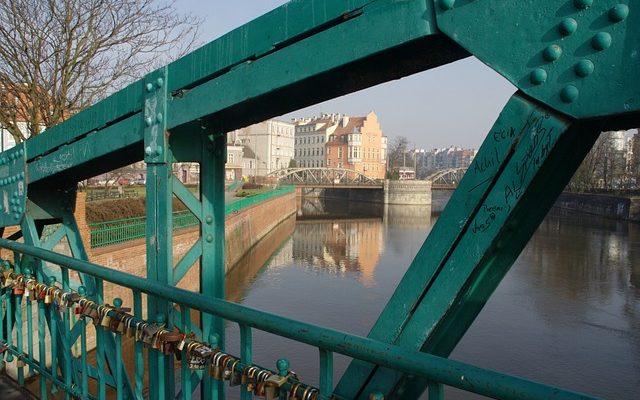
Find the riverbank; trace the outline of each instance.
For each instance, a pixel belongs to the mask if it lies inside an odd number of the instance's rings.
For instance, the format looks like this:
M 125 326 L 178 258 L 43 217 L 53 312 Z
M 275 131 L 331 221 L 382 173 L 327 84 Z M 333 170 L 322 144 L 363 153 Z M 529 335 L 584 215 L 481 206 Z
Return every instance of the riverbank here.
M 640 196 L 624 196 L 604 194 L 572 193 L 568 192 L 563 192 L 555 203 L 555 207 L 576 211 L 588 214 L 602 216 L 610 218 L 626 220 L 640 222 Z

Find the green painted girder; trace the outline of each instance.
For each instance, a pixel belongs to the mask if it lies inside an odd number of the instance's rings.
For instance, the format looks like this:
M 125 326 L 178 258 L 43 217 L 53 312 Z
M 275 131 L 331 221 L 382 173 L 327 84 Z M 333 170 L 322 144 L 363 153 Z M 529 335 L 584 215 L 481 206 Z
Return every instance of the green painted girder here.
M 468 0 L 445 1 L 436 6 L 438 28 L 467 50 L 506 78 L 525 93 L 559 111 L 576 118 L 610 117 L 616 115 L 637 113 L 640 109 L 640 80 L 635 78 L 640 68 L 640 6 L 636 0 L 519 0 L 515 1 L 493 0 L 472 1 Z
M 294 2 L 281 7 L 188 55 L 166 67 L 169 96 L 167 106 L 166 126 L 174 135 L 189 134 L 204 127 L 220 133 L 237 128 L 308 105 L 468 56 L 467 52 L 435 30 L 435 15 L 430 4 L 423 1 L 411 0 L 398 2 L 385 0 L 362 2 L 326 0 Z M 141 160 L 144 136 L 144 94 L 149 80 L 145 78 L 27 142 L 29 183 L 54 178 L 59 181 L 76 181 Z M 310 85 L 318 86 L 316 91 L 308 91 Z M 280 21 L 281 25 L 274 25 L 271 21 Z
M 447 356 L 454 348 L 522 249 L 602 130 L 633 127 L 640 119 L 638 103 L 640 87 L 633 77 L 638 65 L 640 34 L 633 12 L 624 2 L 599 2 L 597 7 L 587 0 L 506 2 L 502 1 L 435 0 L 438 27 L 455 41 L 502 74 L 522 90 L 512 98 L 493 127 L 466 175 L 371 332 L 370 337 L 396 344 L 406 348 Z M 348 369 L 336 390 L 339 396 L 366 398 L 371 392 L 380 391 L 394 397 L 416 398 L 428 384 L 397 373 L 356 361 Z

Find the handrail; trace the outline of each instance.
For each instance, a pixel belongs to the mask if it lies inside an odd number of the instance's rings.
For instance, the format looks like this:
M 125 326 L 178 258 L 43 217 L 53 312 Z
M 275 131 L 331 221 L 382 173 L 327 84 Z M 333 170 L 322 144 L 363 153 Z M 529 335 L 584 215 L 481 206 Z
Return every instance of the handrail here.
M 91 244 L 92 248 L 102 247 L 144 237 L 146 233 L 146 216 L 140 216 L 87 224 L 91 229 Z M 243 198 L 225 205 L 225 215 L 230 215 L 243 209 L 271 199 L 294 191 L 294 186 L 282 186 L 276 189 L 249 197 Z M 188 210 L 173 211 L 173 229 L 180 229 L 195 226 L 199 224 L 197 217 Z
M 170 286 L 115 270 L 109 269 L 87 261 L 76 259 L 47 250 L 33 247 L 4 239 L 0 239 L 1 247 L 37 258 L 123 286 L 207 313 L 326 350 L 338 353 L 406 373 L 424 377 L 432 381 L 482 395 L 504 399 L 594 399 L 586 395 L 553 387 L 429 354 L 410 351 L 398 346 L 336 330 L 298 321 L 237 304 Z

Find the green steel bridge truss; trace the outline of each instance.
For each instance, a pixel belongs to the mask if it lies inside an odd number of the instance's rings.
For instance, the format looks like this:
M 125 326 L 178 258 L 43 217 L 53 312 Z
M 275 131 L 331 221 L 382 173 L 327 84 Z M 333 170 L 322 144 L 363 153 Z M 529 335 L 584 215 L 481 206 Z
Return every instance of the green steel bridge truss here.
M 582 395 L 459 363 L 447 358 L 523 248 L 602 130 L 631 128 L 640 124 L 640 5 L 630 0 L 299 0 L 288 3 L 152 73 L 48 131 L 0 154 L 0 186 L 4 197 L 0 226 L 19 226 L 19 232 L 0 240 L 0 246 L 15 253 L 15 273 L 30 270 L 39 282 L 51 282 L 52 268 L 59 268 L 59 285 L 66 291 L 74 284 L 69 272 L 77 272 L 89 298 L 104 304 L 103 285 L 105 280 L 132 289 L 134 315 L 156 316 L 170 327 L 196 331 L 201 339 L 224 347 L 224 319 L 241 324 L 242 362 L 251 364 L 251 329 L 267 331 L 318 347 L 320 363 L 320 398 L 416 398 L 427 389 L 429 398 L 443 399 L 443 384 L 493 397 L 517 399 L 588 398 Z M 519 88 L 497 119 L 470 168 L 367 338 L 302 323 L 224 301 L 224 132 L 367 87 L 472 56 L 476 56 Z M 73 214 L 77 181 L 142 160 L 147 163 L 146 279 L 89 263 Z M 85 348 L 77 358 L 69 350 L 78 337 L 87 336 L 83 320 L 71 326 L 69 315 L 39 303 L 37 307 L 40 347 L 37 355 L 1 332 L 10 352 L 40 375 L 40 396 L 45 399 L 51 391 L 64 390 L 64 397 L 81 396 L 88 379 L 97 381 L 97 392 L 90 397 L 104 399 L 109 386 L 117 388 L 117 398 L 141 398 L 142 378 L 137 370 L 135 380 L 122 372 L 118 336 L 96 327 L 97 365 L 87 369 Z M 149 349 L 145 365 L 140 344 L 136 344 L 135 365 L 148 373 L 149 398 L 188 398 L 197 387 L 204 399 L 224 397 L 224 385 L 207 374 L 180 368 L 180 387 L 175 387 L 173 356 Z M 177 196 L 198 219 L 201 237 L 175 266 L 172 260 L 172 196 Z M 200 194 L 194 195 L 171 174 L 172 162 L 200 162 Z M 3 319 L 10 332 L 21 329 L 22 307 L 11 307 L 12 291 L 3 290 Z M 201 294 L 175 288 L 197 259 L 203 266 L 200 272 Z M 355 358 L 336 386 L 332 380 L 332 358 L 334 351 Z M 55 242 L 67 237 L 72 257 L 52 252 Z M 51 337 L 52 362 L 45 365 L 44 337 Z M 61 224 L 46 240 L 41 235 L 45 225 Z M 492 210 L 492 222 L 472 230 L 475 221 L 487 221 L 486 210 Z M 202 312 L 198 327 L 190 318 L 190 309 Z M 142 294 L 149 296 L 143 311 Z M 17 376 L 23 383 L 23 366 Z

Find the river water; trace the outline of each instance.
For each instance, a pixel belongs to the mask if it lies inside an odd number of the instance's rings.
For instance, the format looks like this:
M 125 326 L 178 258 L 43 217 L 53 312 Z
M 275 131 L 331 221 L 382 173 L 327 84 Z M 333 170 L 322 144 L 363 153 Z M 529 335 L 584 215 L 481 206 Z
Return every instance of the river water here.
M 585 215 L 573 214 L 554 209 L 546 218 L 452 355 L 453 359 L 610 399 L 639 399 L 640 388 L 640 225 Z M 332 200 L 299 200 L 297 219 L 288 220 L 231 272 L 227 283 L 227 297 L 246 305 L 312 323 L 366 336 L 436 220 L 444 198 L 436 198 L 437 207 L 385 206 Z M 313 384 L 318 382 L 318 358 L 317 349 L 258 331 L 253 331 L 254 363 L 274 367 L 276 357 L 286 357 L 303 381 Z M 227 350 L 239 355 L 238 326 L 230 323 L 227 328 Z M 336 354 L 334 375 L 336 383 L 350 360 Z M 447 399 L 471 399 L 480 397 L 448 389 Z

